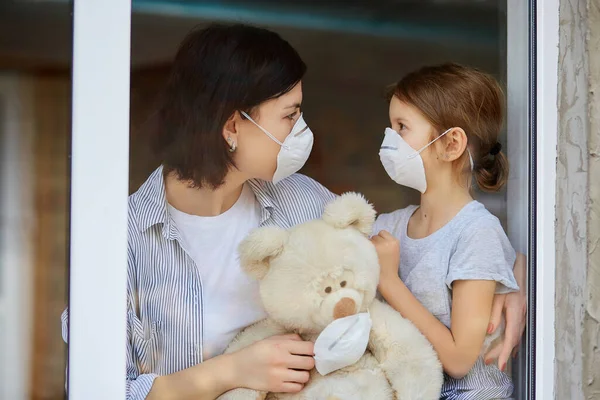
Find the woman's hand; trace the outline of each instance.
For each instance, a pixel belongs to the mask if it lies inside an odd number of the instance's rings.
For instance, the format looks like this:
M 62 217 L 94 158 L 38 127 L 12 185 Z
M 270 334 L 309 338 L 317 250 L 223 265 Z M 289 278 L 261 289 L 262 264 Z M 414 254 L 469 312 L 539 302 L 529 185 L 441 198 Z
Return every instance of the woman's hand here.
M 269 338 L 255 343 L 237 352 L 218 356 L 189 368 L 168 375 L 156 377 L 150 392 L 146 398 L 151 400 L 215 399 L 224 393 L 237 388 L 246 388 L 258 391 L 281 392 L 297 392 L 301 390 L 309 378 L 309 371 L 314 367 L 313 350 L 313 343 L 302 341 L 298 335 L 282 335 Z
M 494 346 L 485 356 L 486 365 L 498 359 L 498 366 L 501 370 L 505 369 L 507 362 L 511 354 L 515 357 L 523 335 L 527 319 L 527 299 L 526 276 L 526 257 L 522 254 L 518 254 L 515 262 L 514 271 L 515 277 L 520 288 L 519 292 L 511 293 L 507 295 L 499 295 L 495 296 L 493 305 L 491 318 L 488 333 L 493 333 L 499 325 L 504 312 L 506 323 L 505 333 L 503 340 Z
M 371 241 L 375 247 L 378 255 L 380 267 L 380 278 L 379 285 L 385 284 L 398 279 L 398 271 L 400 260 L 400 242 L 392 235 L 386 231 L 381 231 L 379 234 L 372 237 Z
M 309 371 L 314 368 L 314 343 L 303 341 L 298 335 L 292 334 L 290 335 L 275 336 L 255 343 L 235 353 L 230 354 L 236 359 L 233 364 L 234 372 L 235 387 L 243 387 L 260 391 L 273 392 L 284 392 L 295 393 L 300 391 L 309 380 Z

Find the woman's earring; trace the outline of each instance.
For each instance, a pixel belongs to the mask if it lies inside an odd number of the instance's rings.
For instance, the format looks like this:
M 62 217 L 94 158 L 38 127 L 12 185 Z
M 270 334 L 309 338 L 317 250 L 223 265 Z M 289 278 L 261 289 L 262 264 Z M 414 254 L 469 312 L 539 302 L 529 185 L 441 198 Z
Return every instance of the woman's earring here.
M 234 153 L 237 147 L 234 141 L 233 143 L 231 137 L 229 137 L 228 136 L 227 141 L 230 147 L 229 150 L 229 152 Z

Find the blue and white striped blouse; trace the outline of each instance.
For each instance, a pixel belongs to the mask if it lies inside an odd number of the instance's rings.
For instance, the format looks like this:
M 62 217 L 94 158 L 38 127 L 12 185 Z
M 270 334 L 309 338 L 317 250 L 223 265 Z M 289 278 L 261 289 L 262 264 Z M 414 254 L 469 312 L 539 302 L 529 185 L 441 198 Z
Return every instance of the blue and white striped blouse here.
M 127 399 L 145 399 L 157 376 L 170 374 L 202 362 L 203 328 L 203 298 L 202 279 L 193 261 L 182 248 L 179 234 L 168 212 L 162 167 L 159 167 L 129 200 L 128 235 L 127 329 L 127 352 L 126 385 Z M 303 175 L 296 174 L 275 185 L 261 181 L 251 181 L 250 185 L 261 208 L 261 226 L 274 225 L 286 228 L 321 217 L 324 206 L 336 196 L 315 181 Z M 62 315 L 63 338 L 67 342 L 68 324 L 68 309 Z

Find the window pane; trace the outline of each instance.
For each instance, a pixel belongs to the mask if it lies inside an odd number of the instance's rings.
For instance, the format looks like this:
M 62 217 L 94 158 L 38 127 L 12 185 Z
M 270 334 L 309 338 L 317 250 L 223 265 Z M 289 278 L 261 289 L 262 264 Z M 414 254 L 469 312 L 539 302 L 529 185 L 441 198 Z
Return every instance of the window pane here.
M 501 191 L 492 195 L 477 191 L 476 198 L 498 217 L 517 251 L 527 253 L 529 236 L 529 193 L 528 56 L 529 52 L 528 3 L 501 0 L 465 1 L 369 1 L 357 0 L 303 1 L 221 1 L 217 4 L 191 0 L 165 1 L 134 2 L 132 38 L 132 124 L 130 173 L 130 192 L 137 190 L 157 164 L 147 145 L 146 122 L 153 105 L 147 100 L 156 96 L 165 81 L 174 52 L 183 36 L 193 27 L 216 21 L 241 21 L 266 27 L 279 33 L 296 48 L 308 66 L 308 72 L 303 82 L 303 113 L 315 135 L 315 144 L 310 159 L 302 171 L 337 193 L 353 190 L 364 193 L 380 212 L 388 212 L 419 202 L 418 192 L 397 185 L 388 178 L 377 155 L 385 127 L 389 126 L 387 104 L 384 96 L 385 88 L 409 72 L 423 66 L 451 61 L 478 68 L 498 78 L 508 98 L 508 117 L 499 139 L 511 165 L 511 182 Z M 525 346 L 513 368 L 517 399 L 525 399 L 526 350 Z

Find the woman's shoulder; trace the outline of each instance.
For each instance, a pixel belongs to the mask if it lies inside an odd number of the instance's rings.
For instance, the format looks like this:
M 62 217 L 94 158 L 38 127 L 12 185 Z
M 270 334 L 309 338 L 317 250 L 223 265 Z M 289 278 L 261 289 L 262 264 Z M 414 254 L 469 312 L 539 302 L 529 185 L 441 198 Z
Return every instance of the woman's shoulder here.
M 312 199 L 330 201 L 337 196 L 314 179 L 302 174 L 296 173 L 282 180 L 276 184 L 266 181 L 252 180 L 251 184 L 256 192 L 268 195 L 277 200 L 288 198 L 291 196 L 298 197 L 298 196 Z
M 287 215 L 292 225 L 312 219 L 320 218 L 326 205 L 337 197 L 337 196 L 315 180 L 303 174 L 296 173 L 274 185 L 272 182 L 253 180 L 250 183 L 259 200 L 272 202 L 271 206 L 278 209 L 282 213 Z

